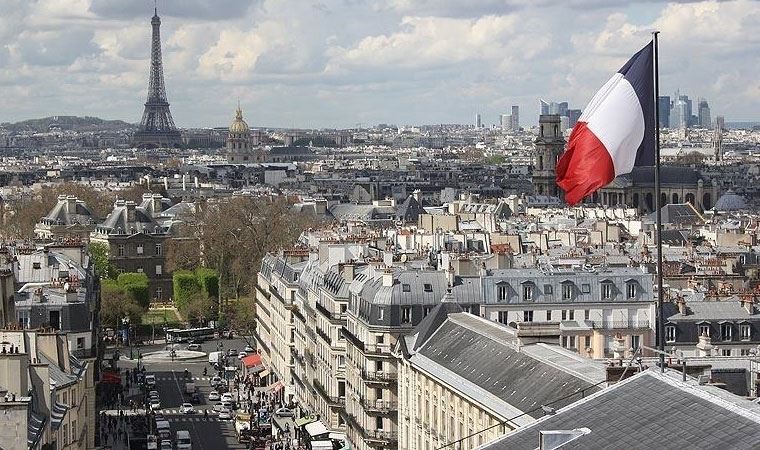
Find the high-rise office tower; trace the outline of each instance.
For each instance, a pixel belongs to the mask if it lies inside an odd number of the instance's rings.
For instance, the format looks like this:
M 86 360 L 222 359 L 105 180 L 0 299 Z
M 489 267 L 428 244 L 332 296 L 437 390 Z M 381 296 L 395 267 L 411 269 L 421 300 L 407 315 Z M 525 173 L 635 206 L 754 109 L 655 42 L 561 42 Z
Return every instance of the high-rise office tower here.
M 692 116 L 693 116 L 692 101 L 687 95 L 681 95 L 679 99 L 682 109 L 680 113 L 681 115 L 682 127 L 688 128 L 693 125 Z
M 512 131 L 517 131 L 520 129 L 519 110 L 519 106 L 514 104 L 511 108 L 511 125 Z
M 474 125 L 476 129 L 480 129 L 482 126 L 481 119 L 481 115 L 478 113 L 476 113 L 475 117 L 475 121 Z
M 571 128 L 575 127 L 582 114 L 582 110 L 578 109 L 568 109 L 567 113 L 568 121 L 568 127 Z
M 563 116 L 567 117 L 568 116 L 568 112 L 569 106 L 568 102 L 560 102 L 558 105 L 558 115 Z
M 661 128 L 670 128 L 671 100 L 670 96 L 661 96 L 658 98 L 659 120 L 659 124 Z
M 700 99 L 698 105 L 698 123 L 701 128 L 709 129 L 712 125 L 710 109 L 708 102 L 704 99 Z
M 540 115 L 545 115 L 549 114 L 549 103 L 542 99 L 540 99 Z

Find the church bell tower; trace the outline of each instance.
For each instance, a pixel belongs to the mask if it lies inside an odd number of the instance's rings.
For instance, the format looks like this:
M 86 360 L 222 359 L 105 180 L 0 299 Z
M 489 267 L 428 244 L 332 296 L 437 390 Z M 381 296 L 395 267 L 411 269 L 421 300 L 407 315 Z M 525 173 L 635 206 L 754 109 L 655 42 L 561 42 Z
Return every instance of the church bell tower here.
M 565 140 L 561 128 L 561 123 L 560 116 L 556 114 L 549 114 L 545 115 L 541 115 L 539 121 L 539 135 L 534 142 L 535 146 L 535 154 L 532 180 L 535 194 L 559 197 L 561 192 L 556 183 L 556 176 L 555 172 L 558 159 L 563 152 L 565 147 Z

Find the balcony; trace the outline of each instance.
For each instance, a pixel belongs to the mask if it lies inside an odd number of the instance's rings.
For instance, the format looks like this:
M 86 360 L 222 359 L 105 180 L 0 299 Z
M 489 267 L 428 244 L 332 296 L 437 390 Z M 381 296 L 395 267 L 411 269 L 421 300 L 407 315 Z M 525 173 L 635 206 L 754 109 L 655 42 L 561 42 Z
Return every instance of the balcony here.
M 318 335 L 330 346 L 332 346 L 332 341 L 330 337 L 323 331 L 319 328 L 317 326 L 316 331 L 317 335 Z
M 329 406 L 334 407 L 343 407 L 345 404 L 345 397 L 338 397 L 330 396 L 327 392 L 324 386 L 322 386 L 318 379 L 313 379 L 313 385 L 315 389 L 325 400 Z
M 348 342 L 349 342 L 360 350 L 366 355 L 391 357 L 390 348 L 392 347 L 388 344 L 366 344 L 351 333 L 346 327 L 342 327 L 341 332 Z
M 338 324 L 342 324 L 344 322 L 344 318 L 340 314 L 336 314 L 331 312 L 326 308 L 318 302 L 316 304 L 316 309 L 332 323 Z
M 394 401 L 380 400 L 368 400 L 360 397 L 360 404 L 364 407 L 365 411 L 369 413 L 386 414 L 396 411 L 398 407 L 398 403 Z
M 313 368 L 316 367 L 316 361 L 313 354 L 308 350 L 306 350 L 304 354 L 306 361 L 309 366 Z
M 359 424 L 355 416 L 342 409 L 340 412 L 348 426 L 354 429 L 362 435 L 367 444 L 373 447 L 377 446 L 393 448 L 398 448 L 398 433 L 394 431 L 376 430 L 370 430 Z
M 593 321 L 592 325 L 594 329 L 609 330 L 644 330 L 651 329 L 651 325 L 649 321 L 643 320 L 645 321 Z
M 292 349 L 291 354 L 296 361 L 302 366 L 305 364 L 304 357 L 298 353 L 298 351 L 294 349 Z
M 270 299 L 271 294 L 267 291 L 263 289 L 262 288 L 257 282 L 256 284 L 256 290 L 263 296 L 268 299 Z
M 388 384 L 395 383 L 397 379 L 397 373 L 393 372 L 372 371 L 368 371 L 363 369 L 361 372 L 363 381 L 369 383 Z

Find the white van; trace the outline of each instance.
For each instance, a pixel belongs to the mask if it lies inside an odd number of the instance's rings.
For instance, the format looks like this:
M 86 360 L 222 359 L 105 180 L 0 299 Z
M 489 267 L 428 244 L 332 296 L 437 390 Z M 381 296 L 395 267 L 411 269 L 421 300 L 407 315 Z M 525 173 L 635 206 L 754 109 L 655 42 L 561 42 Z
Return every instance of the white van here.
M 192 446 L 189 431 L 185 430 L 176 430 L 176 437 L 175 441 L 177 450 L 191 450 Z
M 171 435 L 170 426 L 169 422 L 165 420 L 156 420 L 156 430 L 159 436 L 162 440 L 169 439 Z

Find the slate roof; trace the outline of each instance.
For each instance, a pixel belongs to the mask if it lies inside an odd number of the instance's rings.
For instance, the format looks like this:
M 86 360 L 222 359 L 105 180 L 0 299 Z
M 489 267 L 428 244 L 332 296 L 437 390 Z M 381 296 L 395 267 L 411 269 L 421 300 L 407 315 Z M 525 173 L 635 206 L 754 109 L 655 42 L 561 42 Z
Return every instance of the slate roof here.
M 71 213 L 67 212 L 67 199 L 61 197 L 51 210 L 43 219 L 58 225 L 73 225 L 78 224 L 85 225 L 94 224 L 97 220 L 84 201 L 71 199 L 75 202 L 75 211 Z
M 697 184 L 700 179 L 707 181 L 697 170 L 687 167 L 662 165 L 660 172 L 660 179 L 662 184 L 667 185 L 687 185 L 691 186 Z M 630 174 L 620 176 L 630 178 L 635 185 L 644 185 L 649 184 L 654 185 L 654 166 L 639 166 L 634 168 Z
M 693 224 L 705 222 L 703 218 L 690 203 L 685 203 L 681 204 L 668 204 L 662 207 L 661 210 L 662 223 L 669 224 Z M 649 220 L 656 221 L 656 212 L 649 215 Z
M 519 352 L 505 341 L 487 332 L 487 324 L 481 323 L 479 318 L 472 317 L 473 326 L 468 326 L 458 318 L 467 314 L 458 314 L 456 320 L 446 320 L 416 352 L 430 360 L 469 381 L 517 409 L 535 418 L 542 417 L 541 406 L 550 404 L 555 408 L 560 408 L 582 398 L 581 390 L 585 390 L 586 397 L 602 388 L 557 367 L 541 361 L 523 352 Z
M 492 450 L 507 449 L 514 450 L 539 448 L 539 431 L 589 429 L 588 433 L 559 447 L 563 450 L 615 448 L 628 449 L 691 449 L 695 448 L 714 449 L 754 449 L 760 447 L 760 417 L 755 404 L 719 389 L 697 386 L 693 379 L 685 383 L 679 380 L 680 374 L 669 370 L 664 374 L 652 370 L 648 370 L 560 410 L 554 415 L 546 416 L 534 423 L 510 433 L 479 448 Z
M 729 320 L 733 321 L 754 319 L 755 320 L 760 319 L 760 313 L 751 314 L 742 306 L 740 301 L 731 301 L 726 300 L 722 301 L 697 301 L 687 302 L 687 315 L 683 315 L 678 313 L 668 317 L 668 321 L 679 321 L 690 320 L 688 321 L 703 320 L 711 321 L 716 320 Z

